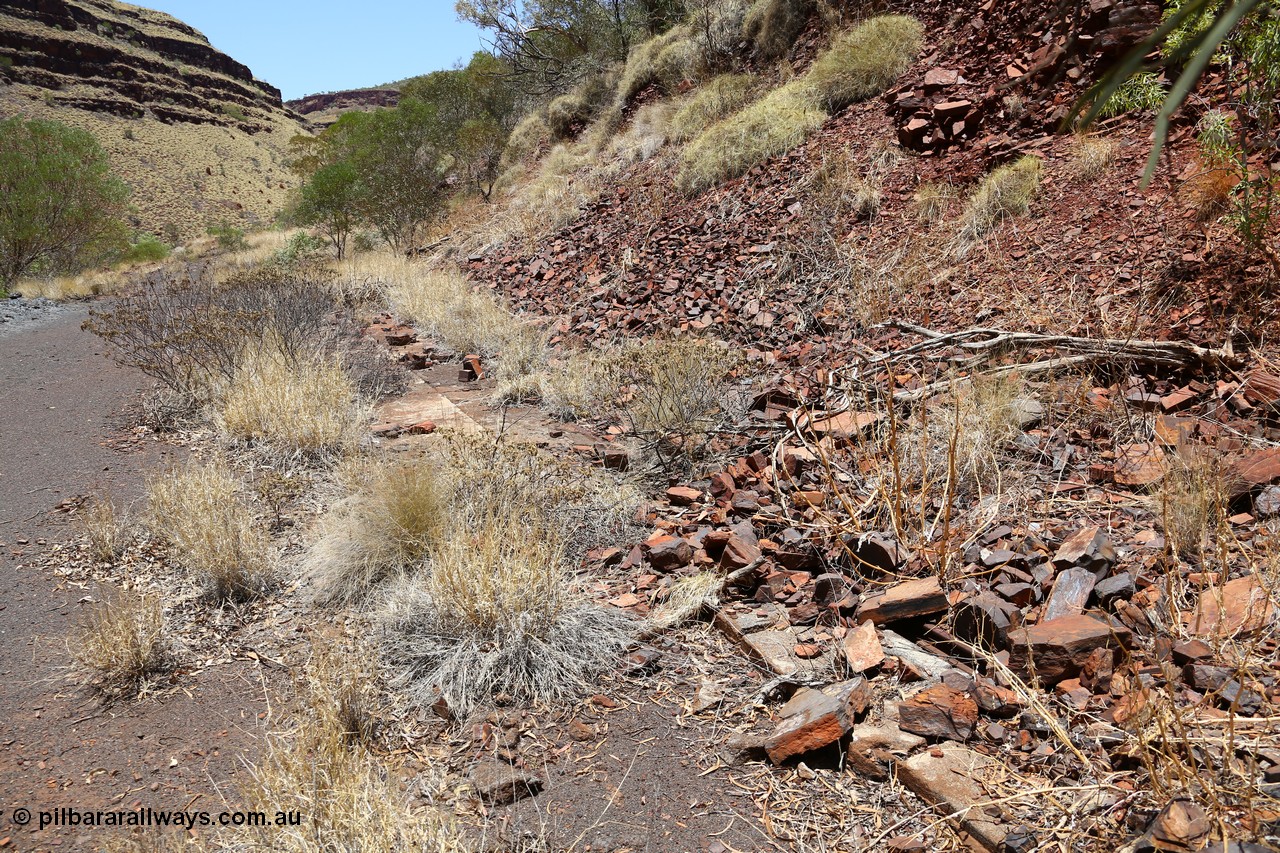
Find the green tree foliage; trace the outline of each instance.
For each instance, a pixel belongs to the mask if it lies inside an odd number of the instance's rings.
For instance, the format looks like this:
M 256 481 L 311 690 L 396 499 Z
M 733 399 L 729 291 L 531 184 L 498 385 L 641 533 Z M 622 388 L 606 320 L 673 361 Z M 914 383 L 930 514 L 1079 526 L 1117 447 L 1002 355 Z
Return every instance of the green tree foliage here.
M 304 223 L 318 227 L 331 242 L 340 261 L 344 256 L 348 237 L 359 223 L 358 207 L 360 199 L 359 176 L 355 168 L 346 160 L 339 160 L 318 168 L 302 188 L 297 218 Z
M 457 15 L 489 33 L 491 52 L 505 62 L 511 75 L 526 93 L 542 97 L 564 91 L 588 75 L 601 71 L 606 64 L 624 60 L 635 42 L 663 31 L 682 16 L 684 4 L 678 0 L 457 0 Z
M 485 52 L 477 52 L 465 68 L 436 72 L 416 79 L 405 85 L 402 91 L 405 102 L 431 105 L 434 109 L 435 138 L 452 159 L 452 170 L 487 199 L 498 174 L 500 157 L 510 134 L 526 105 L 507 80 L 508 66 L 499 59 Z
M 54 122 L 14 117 L 0 121 L 0 296 L 22 275 L 34 272 L 64 272 L 76 270 L 112 254 L 127 242 L 128 233 L 122 222 L 129 189 L 111 173 L 105 152 L 89 133 Z

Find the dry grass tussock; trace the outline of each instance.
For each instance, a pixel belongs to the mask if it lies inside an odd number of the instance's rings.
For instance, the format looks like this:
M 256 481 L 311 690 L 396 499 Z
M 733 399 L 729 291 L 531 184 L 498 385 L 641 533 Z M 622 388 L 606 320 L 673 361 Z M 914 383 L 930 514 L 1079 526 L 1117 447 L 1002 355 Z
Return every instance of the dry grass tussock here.
M 540 393 L 539 377 L 547 362 L 546 332 L 541 323 L 515 316 L 492 294 L 476 290 L 468 279 L 454 271 L 407 265 L 388 276 L 385 285 L 387 296 L 400 314 L 452 349 L 461 352 L 497 356 L 496 397 L 501 402 L 536 400 Z
M 815 3 L 811 0 L 757 0 L 749 8 L 743 21 L 742 35 L 754 45 L 757 53 L 766 60 L 776 59 L 786 54 L 791 48 L 795 39 L 802 31 L 810 14 L 814 11 Z
M 591 605 L 574 583 L 570 554 L 578 554 L 630 525 L 637 502 L 635 493 L 601 479 L 587 478 L 564 463 L 547 457 L 528 445 L 455 438 L 450 448 L 460 487 L 453 500 L 451 531 L 433 548 L 427 574 L 404 577 L 394 588 L 381 618 L 383 650 L 403 685 L 417 700 L 429 704 L 442 694 L 455 713 L 466 715 L 493 693 L 505 693 L 523 700 L 555 701 L 576 693 L 585 681 L 612 662 L 629 643 L 633 625 L 623 613 Z
M 88 607 L 81 620 L 79 633 L 72 646 L 72 653 L 77 662 L 96 673 L 98 687 L 110 695 L 133 695 L 140 691 L 150 677 L 165 671 L 170 663 L 170 648 L 165 635 L 164 619 L 159 597 L 127 591 L 108 592 Z
M 669 122 L 668 133 L 671 139 L 682 142 L 695 138 L 709 126 L 736 112 L 750 101 L 755 78 L 747 74 L 723 74 L 712 79 L 681 103 Z
M 885 15 L 872 18 L 835 38 L 830 48 L 819 56 L 805 77 L 806 83 L 814 89 L 820 105 L 832 114 L 852 103 L 873 97 L 886 89 L 912 65 L 923 43 L 923 25 L 912 17 L 900 15 Z
M 675 182 L 684 193 L 693 194 L 739 176 L 758 163 L 798 146 L 827 119 L 826 113 L 814 104 L 808 87 L 799 79 L 774 90 L 760 100 L 709 127 L 685 148 Z
M 368 411 L 347 371 L 336 357 L 320 355 L 291 361 L 270 346 L 256 347 L 242 357 L 234 378 L 222 394 L 218 405 L 217 420 L 223 432 L 233 440 L 252 445 L 263 445 L 275 454 L 293 458 L 314 459 L 332 458 L 357 445 L 363 437 Z
M 957 193 L 954 187 L 947 183 L 924 183 L 918 187 L 913 197 L 916 207 L 917 219 L 921 222 L 927 224 L 936 224 L 945 218 L 952 202 L 956 199 Z
M 803 77 L 790 81 L 739 112 L 710 126 L 685 148 L 675 184 L 685 193 L 693 194 L 743 174 L 754 165 L 796 147 L 825 122 L 830 113 L 883 91 L 911 64 L 922 43 L 922 26 L 915 19 L 904 16 L 880 16 L 869 19 L 836 39 Z
M 1028 213 L 1031 200 L 1039 188 L 1042 171 L 1042 161 L 1037 157 L 1027 155 L 1011 164 L 999 167 L 985 176 L 969 198 L 958 224 L 958 236 L 962 244 L 982 238 L 1006 218 L 1023 216 Z
M 251 770 L 252 778 L 243 791 L 245 808 L 273 814 L 279 811 L 300 811 L 303 818 L 297 827 L 237 830 L 237 849 L 287 851 L 303 853 L 406 850 L 459 853 L 470 849 L 453 821 L 434 809 L 413 809 L 393 777 L 353 735 L 352 726 L 360 725 L 364 695 L 351 682 L 361 683 L 362 673 L 350 662 L 335 658 L 333 653 L 321 652 L 308 669 L 306 690 L 311 706 L 301 714 L 292 732 L 270 735 L 265 757 Z
M 1068 169 L 1069 173 L 1078 180 L 1095 180 L 1108 172 L 1114 163 L 1119 151 L 1119 142 L 1110 138 L 1088 134 L 1077 136 L 1071 147 Z
M 120 555 L 128 541 L 124 521 L 115 503 L 109 495 L 103 492 L 93 492 L 79 507 L 76 514 L 77 520 L 88 542 L 91 555 L 100 562 L 110 562 Z
M 317 600 L 353 603 L 366 598 L 373 589 L 419 566 L 435 544 L 445 536 L 452 490 L 450 479 L 439 465 L 428 459 L 352 463 L 344 473 L 349 495 L 331 507 L 320 523 L 320 536 L 308 551 L 304 566 Z
M 1020 432 L 1028 396 L 1022 381 L 1016 377 L 978 375 L 967 379 L 956 379 L 952 393 L 919 405 L 912 413 L 897 408 L 861 446 L 861 457 L 868 480 L 866 490 L 880 494 L 884 517 L 877 522 L 893 529 L 903 538 L 930 537 L 953 524 L 952 513 L 957 500 L 977 501 L 990 495 L 1002 500 L 1001 462 L 1006 444 Z
M 1152 497 L 1153 511 L 1162 522 L 1167 545 L 1173 554 L 1183 560 L 1198 563 L 1203 559 L 1212 534 L 1226 523 L 1228 515 L 1228 491 L 1221 460 L 1207 451 L 1184 446 L 1173 456 L 1167 472 Z
M 204 463 L 192 459 L 187 463 L 152 476 L 148 481 L 149 505 L 147 524 L 152 533 L 167 544 L 172 558 L 216 600 L 252 598 L 271 584 L 274 568 L 273 552 L 268 537 L 257 523 L 252 510 L 241 494 L 240 482 L 227 465 L 220 461 Z

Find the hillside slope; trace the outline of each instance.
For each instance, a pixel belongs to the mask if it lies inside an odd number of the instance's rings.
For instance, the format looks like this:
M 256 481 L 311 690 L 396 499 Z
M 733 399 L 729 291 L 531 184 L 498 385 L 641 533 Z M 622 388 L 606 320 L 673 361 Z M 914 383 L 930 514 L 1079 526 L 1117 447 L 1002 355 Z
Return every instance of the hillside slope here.
M 136 226 L 171 240 L 187 239 L 220 222 L 247 225 L 269 222 L 295 181 L 283 164 L 283 153 L 290 137 L 306 131 L 303 121 L 282 106 L 279 90 L 255 78 L 249 68 L 215 49 L 200 32 L 165 14 L 108 0 L 5 0 L 0 3 L 0 116 L 20 115 L 60 121 L 92 132 L 108 152 L 114 168 L 133 189 Z

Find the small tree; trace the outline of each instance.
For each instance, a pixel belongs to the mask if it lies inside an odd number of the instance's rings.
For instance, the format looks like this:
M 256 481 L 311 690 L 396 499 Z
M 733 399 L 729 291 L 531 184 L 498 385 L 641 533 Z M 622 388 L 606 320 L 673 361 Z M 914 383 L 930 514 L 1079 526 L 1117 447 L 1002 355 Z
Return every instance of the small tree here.
M 345 256 L 347 238 L 359 223 L 359 207 L 361 196 L 357 171 L 351 164 L 345 161 L 339 161 L 319 168 L 302 188 L 301 199 L 297 214 L 301 222 L 318 227 L 332 243 L 340 260 Z
M 23 275 L 35 271 L 69 271 L 81 268 L 127 243 L 127 230 L 122 220 L 129 189 L 111 173 L 106 154 L 90 133 L 55 122 L 14 117 L 0 121 L 0 297 Z

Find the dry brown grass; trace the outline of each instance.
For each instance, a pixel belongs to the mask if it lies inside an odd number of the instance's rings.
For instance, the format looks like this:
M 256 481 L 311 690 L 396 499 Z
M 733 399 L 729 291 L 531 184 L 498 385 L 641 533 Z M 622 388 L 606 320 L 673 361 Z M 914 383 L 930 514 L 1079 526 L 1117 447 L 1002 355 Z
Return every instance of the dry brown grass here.
M 149 509 L 147 523 L 152 532 L 167 544 L 172 558 L 217 601 L 251 597 L 265 590 L 273 580 L 274 554 L 269 539 L 257 523 L 252 510 L 242 496 L 240 482 L 227 465 L 220 461 L 204 463 L 194 460 L 153 476 L 148 479 Z
M 170 663 L 170 648 L 166 636 L 161 602 L 158 596 L 125 591 L 107 592 L 82 615 L 79 633 L 71 649 L 76 660 L 96 674 L 98 687 L 110 695 L 133 695 L 142 690 L 149 678 L 165 671 Z
M 1180 192 L 1186 205 L 1191 209 L 1198 223 L 1203 224 L 1214 222 L 1230 210 L 1232 193 L 1240 178 L 1232 168 L 1205 166 L 1182 185 Z
M 1078 135 L 1073 143 L 1067 168 L 1070 174 L 1078 180 L 1095 180 L 1108 172 L 1112 167 L 1119 151 L 1119 143 L 1114 139 L 1093 135 Z
M 332 506 L 320 522 L 320 536 L 307 553 L 304 566 L 318 600 L 354 603 L 365 599 L 380 585 L 418 567 L 429 552 L 445 536 L 452 490 L 450 479 L 432 459 L 354 463 L 345 473 L 350 495 Z
M 575 420 L 596 417 L 616 404 L 622 381 L 616 351 L 590 349 L 571 352 L 552 363 L 542 378 L 541 396 L 543 407 L 557 417 L 564 420 Z
M 747 12 L 743 22 L 743 37 L 754 45 L 761 57 L 767 60 L 777 59 L 787 53 L 802 30 L 815 7 L 813 0 L 757 0 Z
M 497 360 L 495 397 L 498 403 L 536 401 L 541 393 L 541 377 L 547 362 L 547 333 L 541 320 L 514 316 L 496 296 L 475 289 L 473 283 L 460 274 L 449 270 L 405 263 L 384 264 L 379 283 L 398 312 L 432 337 L 459 352 L 495 356 Z
M 291 362 L 270 346 L 256 347 L 245 354 L 231 383 L 222 393 L 218 406 L 217 421 L 224 434 L 234 441 L 265 448 L 273 455 L 296 459 L 313 460 L 332 458 L 358 445 L 362 439 L 368 418 L 368 407 L 361 402 L 354 384 L 341 363 L 333 356 L 316 355 Z
M 100 562 L 110 562 L 119 556 L 127 542 L 127 537 L 124 521 L 115 503 L 109 494 L 102 492 L 93 492 L 77 510 L 77 520 L 88 542 L 91 555 Z
M 346 665 L 336 668 L 322 656 L 312 660 L 306 690 L 313 704 L 300 714 L 293 731 L 270 735 L 265 756 L 251 770 L 251 779 L 243 791 L 245 808 L 273 815 L 280 811 L 301 813 L 302 819 L 296 827 L 238 830 L 233 841 L 236 849 L 296 853 L 357 852 L 409 850 L 437 853 L 463 853 L 471 849 L 454 823 L 435 808 L 415 809 L 388 770 L 361 743 L 354 743 L 345 710 L 330 703 L 335 701 L 333 678 L 352 674 Z
M 1173 554 L 1182 560 L 1198 562 L 1203 558 L 1212 533 L 1223 525 L 1228 515 L 1228 491 L 1220 459 L 1208 451 L 1182 446 L 1177 454 L 1171 457 L 1167 472 L 1152 496 L 1153 510 L 1162 523 L 1167 545 Z

